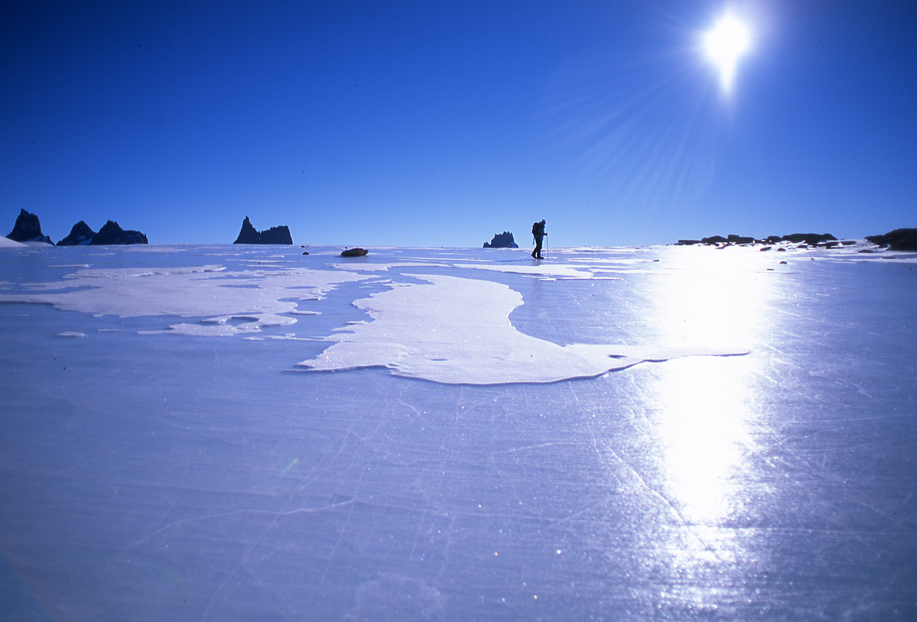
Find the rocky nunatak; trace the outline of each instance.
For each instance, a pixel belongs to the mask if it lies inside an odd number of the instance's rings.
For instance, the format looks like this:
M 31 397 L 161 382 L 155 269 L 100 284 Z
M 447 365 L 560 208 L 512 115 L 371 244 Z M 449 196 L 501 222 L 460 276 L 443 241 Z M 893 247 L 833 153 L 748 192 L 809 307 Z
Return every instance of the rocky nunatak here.
M 92 238 L 89 245 L 118 245 L 141 244 L 149 244 L 146 235 L 138 231 L 132 230 L 125 230 L 120 227 L 117 222 L 109 220 Z
M 59 242 L 57 246 L 86 245 L 149 244 L 146 235 L 138 231 L 122 229 L 117 222 L 109 220 L 98 233 L 94 231 L 83 221 L 78 222 L 71 230 L 70 235 Z M 38 217 L 22 209 L 17 219 L 13 231 L 6 237 L 19 242 L 40 242 L 54 245 L 50 237 L 42 233 Z
M 511 232 L 505 231 L 500 234 L 495 234 L 490 243 L 485 242 L 482 248 L 518 248 L 518 244 L 514 241 L 514 237 Z
M 244 220 L 239 234 L 234 244 L 282 244 L 293 245 L 292 238 L 289 229 L 286 225 L 278 226 L 260 232 L 256 230 L 250 222 L 247 215 Z
M 38 216 L 22 209 L 16 220 L 13 230 L 5 237 L 17 242 L 40 242 L 54 245 L 49 236 L 44 235 L 41 230 L 40 222 Z
M 904 228 L 897 229 L 883 235 L 867 236 L 866 240 L 881 247 L 887 247 L 891 250 L 896 251 L 917 251 L 917 228 Z
M 82 220 L 73 226 L 69 235 L 58 242 L 58 246 L 90 245 L 96 233 Z
M 57 246 L 92 245 L 118 245 L 149 244 L 146 235 L 138 231 L 122 229 L 117 222 L 109 220 L 98 232 L 93 231 L 84 221 L 80 221 L 72 227 L 70 234 L 59 242 Z

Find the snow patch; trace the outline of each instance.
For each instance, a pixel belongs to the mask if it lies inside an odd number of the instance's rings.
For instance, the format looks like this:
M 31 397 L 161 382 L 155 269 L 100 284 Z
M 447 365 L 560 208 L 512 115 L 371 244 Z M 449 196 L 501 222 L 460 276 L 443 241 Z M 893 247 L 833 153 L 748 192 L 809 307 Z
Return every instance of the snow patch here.
M 160 331 L 139 331 L 139 334 L 176 334 L 192 336 L 229 336 L 259 332 L 266 327 L 285 326 L 294 324 L 296 320 L 292 318 L 270 314 L 254 314 L 250 316 L 227 316 L 204 319 L 197 323 L 182 323 L 170 325 L 168 329 Z
M 410 276 L 426 283 L 422 284 L 393 284 L 391 289 L 354 302 L 355 306 L 368 312 L 373 322 L 352 323 L 327 339 L 335 343 L 315 358 L 301 362 L 293 369 L 299 371 L 329 371 L 381 366 L 398 375 L 449 384 L 491 385 L 513 383 L 549 383 L 575 378 L 590 378 L 647 361 L 661 361 L 689 355 L 738 355 L 746 351 L 709 348 L 666 348 L 642 346 L 576 344 L 562 346 L 521 333 L 512 326 L 508 315 L 522 303 L 522 295 L 503 284 L 458 277 L 419 274 Z
M 23 244 L 2 236 L 0 236 L 0 248 L 15 248 L 24 247 L 25 245 Z
M 28 291 L 0 294 L 0 302 L 47 303 L 61 310 L 89 313 L 96 316 L 113 315 L 121 317 L 157 316 L 162 315 L 209 318 L 199 323 L 177 324 L 162 332 L 184 334 L 220 336 L 257 331 L 266 326 L 280 326 L 296 323 L 295 318 L 282 316 L 297 313 L 297 301 L 320 300 L 329 291 L 340 284 L 364 280 L 366 276 L 342 271 L 298 269 L 227 272 L 223 266 L 210 266 L 196 267 L 89 269 L 68 274 L 60 281 L 26 285 Z M 237 321 L 246 316 L 251 321 Z
M 410 268 L 421 267 L 425 267 L 442 268 L 449 267 L 449 263 L 424 261 L 417 261 L 415 262 L 401 262 L 372 264 L 368 263 L 361 264 L 353 263 L 352 264 L 336 263 L 330 264 L 333 268 L 341 270 L 358 271 L 387 271 L 393 268 L 399 268 L 406 267 Z
M 538 264 L 476 264 L 460 263 L 455 265 L 456 268 L 487 270 L 508 273 L 529 275 L 545 279 L 590 279 L 594 276 L 591 272 L 561 264 L 548 264 L 544 263 Z

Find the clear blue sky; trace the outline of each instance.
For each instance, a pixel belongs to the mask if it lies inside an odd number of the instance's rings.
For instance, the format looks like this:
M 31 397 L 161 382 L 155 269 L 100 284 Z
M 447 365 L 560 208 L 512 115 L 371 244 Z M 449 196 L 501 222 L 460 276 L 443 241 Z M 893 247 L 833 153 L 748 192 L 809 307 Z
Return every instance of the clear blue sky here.
M 771 235 L 810 230 L 855 238 L 917 224 L 917 5 L 911 1 L 612 2 L 311 2 L 281 3 L 59 2 L 5 0 L 0 7 L 0 224 L 8 234 L 21 207 L 40 216 L 43 231 L 57 242 L 81 219 L 97 230 L 108 218 L 148 234 L 151 243 L 232 242 L 247 214 L 257 229 L 289 224 L 296 244 L 479 246 L 495 233 L 510 229 L 523 247 L 531 244 L 530 223 L 545 217 L 552 246 L 656 244 L 715 234 Z M 724 94 L 716 70 L 702 55 L 701 36 L 727 8 L 748 20 L 753 46 L 740 60 L 732 91 Z

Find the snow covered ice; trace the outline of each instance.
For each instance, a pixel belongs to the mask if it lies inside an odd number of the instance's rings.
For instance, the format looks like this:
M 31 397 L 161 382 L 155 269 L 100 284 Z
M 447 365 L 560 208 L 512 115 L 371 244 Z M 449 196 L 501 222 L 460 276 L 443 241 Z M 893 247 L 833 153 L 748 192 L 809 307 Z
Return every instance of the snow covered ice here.
M 0 249 L 0 494 L 0 604 L 9 620 L 582 620 L 909 620 L 917 618 L 917 274 L 914 254 L 837 249 L 762 253 L 748 248 L 552 249 L 549 259 L 536 265 L 522 249 L 371 249 L 367 257 L 343 260 L 338 249 L 234 246 L 54 247 L 27 245 Z

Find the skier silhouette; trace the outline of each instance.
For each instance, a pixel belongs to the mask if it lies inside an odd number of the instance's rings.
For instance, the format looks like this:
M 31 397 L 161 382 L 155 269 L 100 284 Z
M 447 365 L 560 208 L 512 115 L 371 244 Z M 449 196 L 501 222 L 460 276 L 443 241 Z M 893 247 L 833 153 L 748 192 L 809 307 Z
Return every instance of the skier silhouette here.
M 545 229 L 546 222 L 544 219 L 539 222 L 533 223 L 532 232 L 534 238 L 535 248 L 531 255 L 533 258 L 542 259 L 541 251 L 542 249 L 543 238 L 546 234 Z

